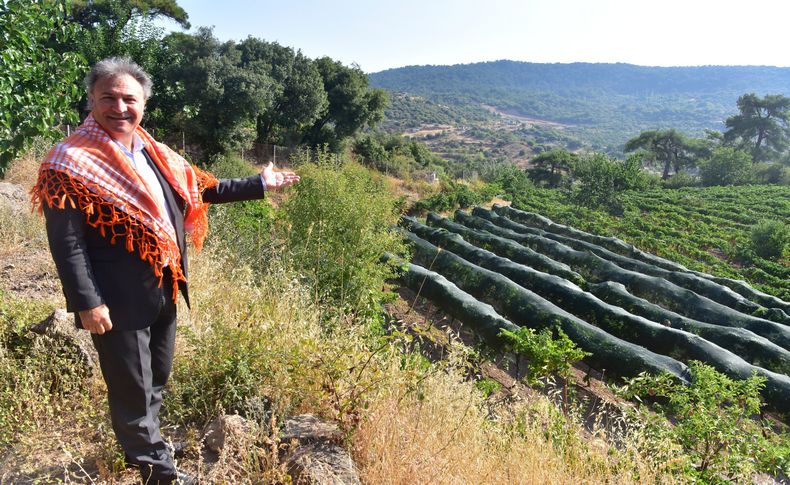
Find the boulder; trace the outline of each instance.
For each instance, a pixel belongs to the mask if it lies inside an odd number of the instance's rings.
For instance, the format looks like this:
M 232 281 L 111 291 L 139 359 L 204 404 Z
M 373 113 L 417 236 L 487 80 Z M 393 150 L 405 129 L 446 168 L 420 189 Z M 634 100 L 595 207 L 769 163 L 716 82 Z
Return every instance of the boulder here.
M 20 185 L 0 182 L 0 207 L 7 207 L 14 211 L 20 211 L 29 207 L 29 200 L 24 188 Z
M 346 450 L 334 443 L 318 442 L 298 447 L 288 460 L 287 469 L 295 484 L 336 485 L 360 485 L 361 483 L 354 463 Z
M 286 459 L 288 472 L 295 484 L 346 485 L 356 485 L 361 484 L 354 462 L 346 450 L 339 445 L 343 439 L 343 434 L 336 423 L 325 421 L 311 414 L 304 414 L 287 419 L 284 429 L 280 435 L 281 441 L 295 445 Z
M 74 348 L 78 354 L 81 360 L 92 373 L 98 362 L 98 355 L 93 345 L 89 332 L 76 328 L 73 317 L 63 309 L 56 309 L 51 315 L 39 323 L 32 326 L 30 330 L 35 333 L 48 336 L 53 339 L 61 341 Z
M 250 442 L 253 440 L 245 438 L 251 437 L 253 427 L 243 416 L 235 415 L 223 415 L 216 418 L 208 424 L 204 432 L 204 441 L 207 448 L 216 453 L 220 453 L 231 440 L 235 442 Z
M 296 440 L 303 444 L 311 443 L 317 441 L 329 441 L 338 443 L 342 441 L 343 435 L 336 423 L 324 421 L 310 413 L 287 418 L 284 429 L 281 434 L 281 440 L 285 442 Z

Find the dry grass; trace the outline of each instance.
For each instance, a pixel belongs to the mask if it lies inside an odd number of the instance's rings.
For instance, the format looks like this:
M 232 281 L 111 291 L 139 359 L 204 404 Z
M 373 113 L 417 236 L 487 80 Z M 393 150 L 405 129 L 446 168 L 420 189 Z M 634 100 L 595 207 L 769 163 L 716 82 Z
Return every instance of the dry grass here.
M 565 421 L 553 404 L 542 398 L 528 403 L 516 403 L 500 418 L 490 416 L 479 391 L 455 371 L 431 373 L 415 390 L 413 381 L 398 380 L 371 401 L 361 426 L 354 437 L 354 448 L 364 482 L 380 484 L 407 484 L 420 483 L 443 484 L 624 483 L 655 482 L 656 478 L 643 466 L 623 466 L 603 440 L 584 441 L 579 427 Z M 550 426 L 564 426 L 560 432 L 564 447 L 548 439 Z
M 31 212 L 31 207 L 27 203 L 20 207 L 11 207 L 6 204 L 0 204 L 0 289 L 21 297 L 48 301 L 53 305 L 63 305 L 55 268 L 49 253 L 43 217 L 37 213 Z M 27 191 L 34 183 L 39 162 L 31 155 L 19 160 L 10 167 L 4 182 L 19 184 Z
M 38 170 L 41 160 L 46 153 L 48 145 L 44 142 L 37 142 L 33 148 L 28 153 L 16 160 L 9 167 L 2 182 L 22 185 L 27 190 L 31 188 L 37 179 Z

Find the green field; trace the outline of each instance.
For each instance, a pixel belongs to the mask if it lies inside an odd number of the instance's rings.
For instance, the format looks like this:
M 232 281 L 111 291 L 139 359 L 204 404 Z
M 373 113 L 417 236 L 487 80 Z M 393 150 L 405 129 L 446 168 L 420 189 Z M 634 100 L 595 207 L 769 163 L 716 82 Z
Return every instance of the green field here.
M 612 215 L 602 210 L 591 210 L 570 202 L 561 191 L 537 189 L 514 199 L 513 207 L 541 214 L 556 222 L 601 235 L 616 236 L 646 251 L 678 262 L 692 269 L 732 278 L 744 279 L 760 290 L 790 301 L 790 261 L 786 252 L 783 259 L 773 261 L 760 258 L 749 253 L 750 230 L 753 225 L 764 219 L 772 219 L 787 223 L 790 219 L 790 187 L 776 186 L 745 186 L 737 187 L 684 188 L 675 190 L 659 189 L 642 192 L 626 193 L 622 199 L 624 210 L 622 215 Z

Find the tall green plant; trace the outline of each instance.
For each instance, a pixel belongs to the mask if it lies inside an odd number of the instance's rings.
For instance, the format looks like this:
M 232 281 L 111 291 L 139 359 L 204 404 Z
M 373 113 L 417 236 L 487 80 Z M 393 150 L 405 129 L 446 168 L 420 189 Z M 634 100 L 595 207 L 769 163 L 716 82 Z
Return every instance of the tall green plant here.
M 558 337 L 554 338 L 552 329 L 546 327 L 537 334 L 532 328 L 522 327 L 515 332 L 502 330 L 501 334 L 513 351 L 526 357 L 529 362 L 529 372 L 525 379 L 532 385 L 541 385 L 540 378 L 549 378 L 556 373 L 562 380 L 562 404 L 563 410 L 567 415 L 569 402 L 568 397 L 569 383 L 572 382 L 571 370 L 574 364 L 591 354 L 579 348 L 559 326 L 555 330 Z
M 523 327 L 515 332 L 503 330 L 502 335 L 515 352 L 525 356 L 529 361 L 529 374 L 526 378 L 531 385 L 539 384 L 539 378 L 550 376 L 555 373 L 567 381 L 570 377 L 570 372 L 574 364 L 591 354 L 580 349 L 576 345 L 560 328 L 556 328 L 557 338 L 553 337 L 552 329 L 545 328 L 537 334 L 533 328 Z
M 314 289 L 317 300 L 341 312 L 360 315 L 368 315 L 378 312 L 378 304 L 384 295 L 383 289 L 385 280 L 393 275 L 393 268 L 379 261 L 383 252 L 403 253 L 404 247 L 399 237 L 388 230 L 396 222 L 399 215 L 396 210 L 396 197 L 387 190 L 383 180 L 358 164 L 338 158 L 324 150 L 317 150 L 313 161 L 307 151 L 301 155 L 299 173 L 302 179 L 281 209 L 284 235 L 298 270 Z

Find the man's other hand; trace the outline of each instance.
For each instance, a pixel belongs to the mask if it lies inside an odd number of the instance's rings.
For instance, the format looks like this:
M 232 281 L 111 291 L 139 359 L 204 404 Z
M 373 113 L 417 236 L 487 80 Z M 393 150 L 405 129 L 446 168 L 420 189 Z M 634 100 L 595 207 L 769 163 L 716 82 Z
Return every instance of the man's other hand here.
M 103 304 L 92 309 L 81 311 L 79 313 L 81 323 L 84 329 L 89 331 L 92 333 L 103 334 L 112 329 L 112 324 L 110 319 L 108 307 Z
M 266 190 L 272 190 L 291 185 L 299 181 L 300 177 L 293 172 L 287 171 L 275 172 L 273 163 L 271 162 L 262 169 L 261 174 L 266 185 Z

